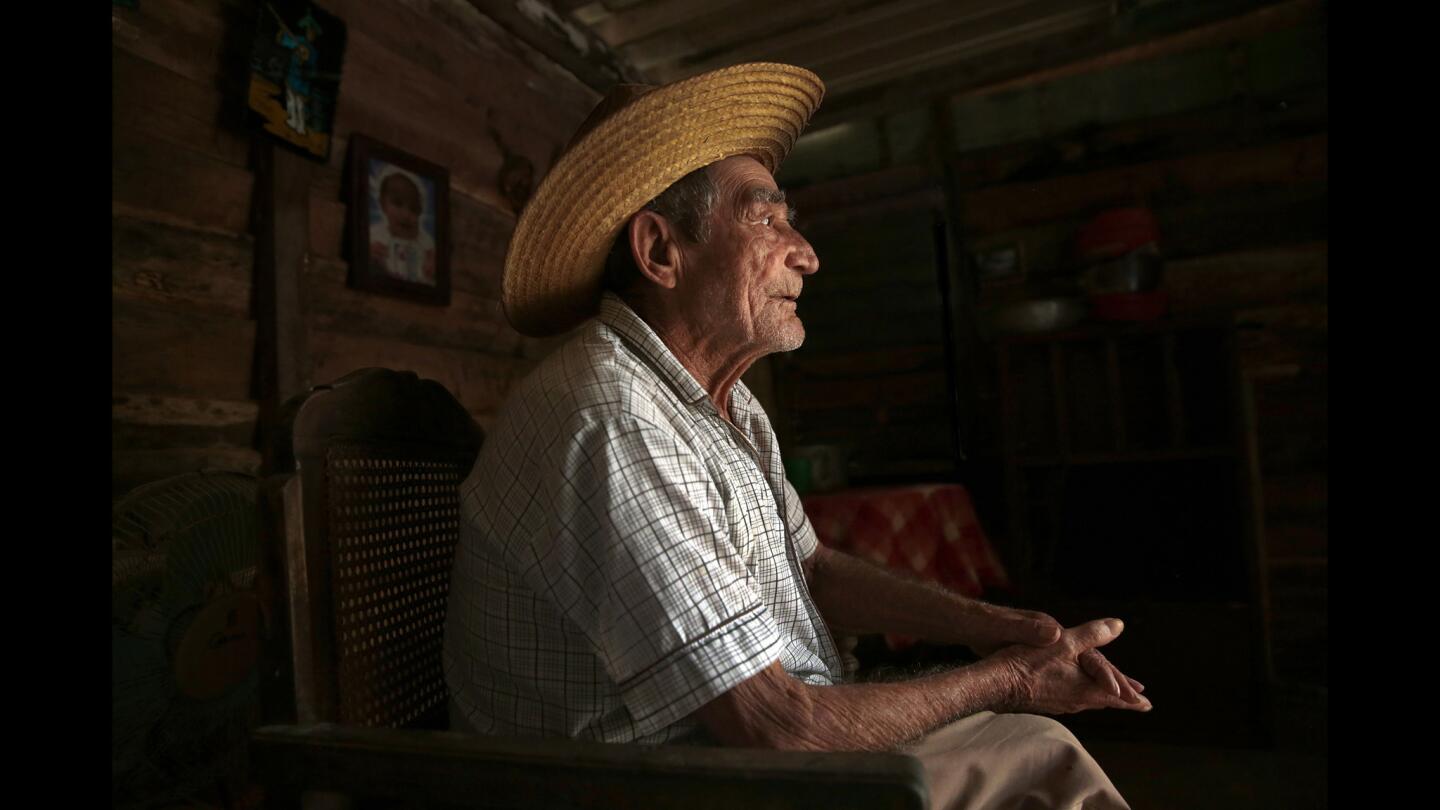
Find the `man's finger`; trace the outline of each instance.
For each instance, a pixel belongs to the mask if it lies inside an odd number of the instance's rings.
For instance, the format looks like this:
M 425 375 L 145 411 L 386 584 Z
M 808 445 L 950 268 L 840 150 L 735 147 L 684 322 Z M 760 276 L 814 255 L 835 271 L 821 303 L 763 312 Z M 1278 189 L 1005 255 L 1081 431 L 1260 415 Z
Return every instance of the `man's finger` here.
M 1088 650 L 1079 656 L 1079 663 L 1088 676 L 1111 695 L 1118 696 L 1122 694 L 1121 689 L 1107 661 L 1098 653 L 1093 650 Z
M 1112 708 L 1122 709 L 1134 711 L 1148 712 L 1154 707 L 1148 699 L 1141 697 L 1135 702 L 1126 701 L 1123 697 L 1115 696 L 1107 696 L 1107 705 Z
M 1047 646 L 1056 642 L 1062 637 L 1063 625 L 1047 614 L 1037 611 L 995 606 L 985 606 L 984 612 L 979 615 L 990 622 L 992 633 L 998 633 L 1002 641 L 1008 644 L 1021 643 L 1033 646 Z
M 1110 661 L 1110 666 L 1114 669 L 1117 676 L 1121 681 L 1122 685 L 1127 686 L 1137 694 L 1144 691 L 1145 688 L 1143 684 L 1137 680 L 1126 675 L 1122 672 Z
M 1081 655 L 1095 658 L 1110 674 L 1111 679 L 1118 685 L 1117 693 L 1123 698 L 1131 702 L 1139 701 L 1139 694 L 1130 683 L 1130 679 L 1126 676 L 1111 662 L 1100 651 L 1092 649 Z
M 1063 629 L 1059 622 L 1042 614 L 1020 620 L 1028 641 L 1033 645 L 1047 646 L 1056 642 L 1061 638 Z
M 1060 623 L 1052 616 L 1046 613 L 1040 611 L 1024 610 L 1019 610 L 1018 613 L 1026 617 L 1057 627 L 1061 627 Z
M 1111 664 L 1107 664 L 1116 678 L 1120 688 L 1121 696 L 1130 702 L 1137 702 L 1141 699 L 1139 694 L 1129 683 L 1127 677 Z
M 1110 618 L 1091 621 L 1072 629 L 1072 637 L 1079 647 L 1086 649 L 1090 649 L 1108 644 L 1120 635 L 1123 630 L 1124 624 L 1118 619 Z

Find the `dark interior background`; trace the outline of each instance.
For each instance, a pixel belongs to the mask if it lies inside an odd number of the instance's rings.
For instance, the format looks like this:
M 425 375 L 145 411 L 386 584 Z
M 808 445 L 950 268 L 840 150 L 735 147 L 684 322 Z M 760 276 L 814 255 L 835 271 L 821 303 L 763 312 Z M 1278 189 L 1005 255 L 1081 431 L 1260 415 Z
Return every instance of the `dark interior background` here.
M 302 388 L 368 365 L 408 369 L 443 383 L 485 427 L 514 382 L 558 342 L 525 339 L 506 324 L 498 301 L 503 257 L 520 205 L 592 106 L 615 80 L 668 81 L 736 61 L 776 59 L 812 68 L 828 83 L 827 101 L 779 174 L 822 261 L 799 306 L 810 336 L 802 349 L 756 365 L 746 379 L 768 408 L 785 448 L 840 444 L 852 486 L 950 480 L 965 484 L 1016 588 L 994 598 L 1045 608 L 1068 621 L 1120 614 L 1130 629 L 1111 657 L 1143 680 L 1166 709 L 1145 718 L 1099 714 L 1074 719 L 1081 736 L 1325 752 L 1327 741 L 1328 132 L 1327 7 L 1323 1 L 825 0 L 784 4 L 743 0 L 329 0 L 322 5 L 349 27 L 330 159 L 305 162 L 300 307 L 291 342 L 273 346 L 257 287 L 256 138 L 245 121 L 245 59 L 259 6 L 245 0 L 143 0 L 112 9 L 112 499 L 145 482 L 199 468 L 260 472 L 269 408 L 285 392 L 257 370 L 272 349 L 294 361 Z M 365 293 L 346 286 L 344 167 L 349 135 L 362 132 L 450 170 L 452 299 L 446 308 Z M 1158 220 L 1169 315 L 1143 325 L 1084 322 L 1059 334 L 1001 337 L 984 326 L 995 308 L 1026 298 L 1078 294 L 1077 231 L 1100 211 L 1145 206 Z M 1018 246 L 1026 273 L 1021 283 L 981 284 L 974 256 Z

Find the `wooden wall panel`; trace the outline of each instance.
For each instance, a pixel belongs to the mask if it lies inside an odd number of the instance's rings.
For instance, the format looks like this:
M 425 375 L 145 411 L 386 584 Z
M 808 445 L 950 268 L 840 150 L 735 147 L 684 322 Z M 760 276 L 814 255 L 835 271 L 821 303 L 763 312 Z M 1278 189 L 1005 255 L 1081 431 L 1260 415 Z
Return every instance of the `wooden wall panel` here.
M 315 258 L 303 281 L 313 338 L 311 379 L 320 382 L 366 365 L 390 365 L 428 374 L 447 385 L 477 416 L 493 413 L 517 372 L 532 363 L 527 344 L 504 320 L 499 301 L 504 258 L 516 213 L 497 188 L 500 166 L 507 155 L 520 155 L 533 164 L 537 181 L 597 95 L 506 36 L 468 5 L 446 2 L 350 3 L 332 8 L 353 25 L 345 76 L 346 88 L 336 113 L 337 150 L 316 173 L 311 196 L 311 251 Z M 443 309 L 347 289 L 347 201 L 344 194 L 348 137 L 359 131 L 449 168 L 451 185 L 452 303 Z
M 1233 316 L 1240 327 L 1238 343 L 1242 367 L 1249 371 L 1290 367 L 1324 371 L 1328 365 L 1328 304 L 1323 301 L 1302 301 L 1294 303 L 1236 309 Z
M 449 169 L 451 187 L 499 207 L 505 204 L 495 183 L 503 157 L 501 150 L 486 133 L 488 118 L 485 110 L 468 104 L 458 90 L 436 84 L 428 72 L 387 49 L 361 31 L 351 31 L 346 57 L 345 82 L 356 91 L 343 93 L 337 108 L 335 147 L 331 153 L 330 168 L 340 171 L 351 132 L 360 132 Z
M 112 53 L 112 126 L 138 132 L 209 155 L 224 163 L 241 168 L 247 167 L 250 153 L 249 138 L 237 128 L 243 111 L 243 97 L 236 92 L 220 92 L 215 79 L 199 81 L 148 61 L 120 48 L 113 48 Z
M 258 11 L 253 5 L 236 0 L 152 0 L 133 8 L 112 7 L 112 46 L 152 64 L 189 78 L 203 85 L 217 87 L 223 79 L 233 87 L 242 85 L 243 71 L 238 74 L 232 69 L 232 59 L 239 55 L 242 64 L 247 55 L 248 37 Z
M 1303 472 L 1296 474 L 1271 476 L 1264 482 L 1264 502 L 1267 519 L 1284 519 L 1313 516 L 1317 507 L 1328 503 L 1328 475 L 1316 472 Z
M 253 448 L 258 408 L 253 401 L 229 401 L 143 394 L 137 395 L 117 393 L 112 398 L 112 496 L 118 496 L 143 482 L 206 468 L 256 472 L 261 455 Z
M 451 105 L 463 104 L 485 113 L 489 121 L 467 134 L 475 141 L 501 141 L 512 150 L 522 151 L 534 160 L 538 171 L 544 173 L 555 150 L 564 145 L 577 125 L 598 100 L 598 94 L 511 38 L 464 1 L 375 3 L 364 0 L 345 0 L 332 4 L 332 10 L 363 30 L 375 44 L 409 64 L 402 68 Z M 434 122 L 455 130 L 466 131 L 460 121 L 442 121 Z M 453 113 L 449 105 L 435 112 L 443 116 Z M 369 86 L 355 97 L 373 93 Z
M 119 391 L 229 400 L 253 399 L 252 375 L 255 322 L 248 319 L 218 316 L 209 312 L 184 310 L 117 300 L 112 308 L 112 388 Z
M 132 216 L 117 216 L 112 219 L 112 293 L 115 300 L 137 301 L 195 311 L 202 310 L 237 318 L 249 318 L 252 306 L 253 276 L 253 241 L 246 235 L 229 235 L 194 230 Z
M 1179 313 L 1194 313 L 1224 309 L 1282 304 L 1300 299 L 1324 299 L 1328 286 L 1328 249 L 1326 241 L 1261 250 L 1221 254 L 1167 262 L 1164 271 L 1164 286 L 1172 300 L 1172 311 Z
M 1322 134 L 1250 148 L 1210 153 L 1038 181 L 987 188 L 965 195 L 963 227 L 967 234 L 986 234 L 1030 224 L 1042 223 L 1074 213 L 1116 205 L 1134 204 L 1138 198 L 1159 193 L 1192 198 L 1226 190 L 1265 186 L 1278 186 L 1327 178 L 1328 135 Z
M 334 380 L 356 369 L 375 366 L 414 371 L 422 377 L 433 379 L 445 386 L 471 413 L 488 413 L 497 409 L 514 380 L 516 360 L 471 351 L 403 342 L 390 338 L 317 330 L 312 331 L 310 339 L 313 367 L 313 379 L 320 381 Z
M 451 304 L 445 307 L 380 296 L 345 286 L 346 264 L 317 259 L 306 279 L 311 294 L 306 304 L 311 324 L 317 329 L 395 339 L 402 342 L 473 351 L 512 359 L 518 356 L 522 338 L 506 321 L 499 300 L 458 289 L 452 290 Z
M 239 129 L 239 78 L 223 70 L 240 47 L 236 27 L 251 13 L 235 3 L 158 0 L 139 9 L 112 9 L 112 498 L 148 481 L 205 468 L 257 472 L 260 459 L 255 443 L 257 407 L 253 400 L 253 240 L 248 236 L 253 176 L 249 168 L 249 140 Z
M 312 190 L 310 209 L 310 225 L 309 248 L 311 256 L 338 259 L 345 255 L 345 244 L 347 207 L 334 190 L 323 186 Z
M 508 154 L 531 161 L 537 183 L 573 130 L 597 99 L 595 93 L 504 33 L 466 3 L 449 0 L 410 0 L 394 3 L 341 2 L 332 9 L 352 24 L 351 49 L 347 55 L 346 88 L 336 114 L 337 150 L 316 174 L 311 203 L 311 250 L 316 258 L 303 281 L 313 334 L 311 379 L 319 382 L 371 364 L 407 368 L 443 382 L 483 423 L 488 421 L 516 376 L 534 363 L 533 346 L 505 323 L 499 302 L 503 262 L 517 212 L 498 189 L 499 169 Z M 448 167 L 451 177 L 452 303 L 438 308 L 351 290 L 345 286 L 347 201 L 343 195 L 346 143 L 351 132 L 361 132 Z
M 400 4 L 433 21 L 435 29 L 452 34 L 482 58 L 466 60 L 451 80 L 486 98 L 504 100 L 504 108 L 517 115 L 533 114 L 548 122 L 552 113 L 558 117 L 553 124 L 563 130 L 574 129 L 563 120 L 577 114 L 583 118 L 599 99 L 599 94 L 557 63 L 508 34 L 501 26 L 476 10 L 469 0 L 399 0 Z
M 112 151 L 112 203 L 124 205 L 126 209 L 149 212 L 171 219 L 239 234 L 248 232 L 253 179 L 251 172 L 203 153 L 179 147 L 150 135 L 117 127 L 113 132 Z
M 499 170 L 506 155 L 522 156 L 534 166 L 536 179 L 543 175 L 573 130 L 598 98 L 590 91 L 537 71 L 509 51 L 505 42 L 463 40 L 455 28 L 442 26 L 439 19 L 393 3 L 344 3 L 334 9 L 358 26 L 346 53 L 345 84 L 335 120 L 336 146 L 325 169 L 317 173 L 317 186 L 338 200 L 345 163 L 345 147 L 352 132 L 361 132 L 450 168 L 452 190 L 507 211 L 511 207 L 496 188 Z
M 337 0 L 325 7 L 347 21 L 348 39 L 330 159 L 314 165 L 310 195 L 308 260 L 301 280 L 311 352 L 304 362 L 315 383 L 370 364 L 412 370 L 448 386 L 483 425 L 488 425 L 516 375 L 533 364 L 549 343 L 524 339 L 505 323 L 499 300 L 504 255 L 516 220 L 513 205 L 497 189 L 499 168 L 507 155 L 522 156 L 533 164 L 536 183 L 598 97 L 593 90 L 538 52 L 515 40 L 464 0 Z M 246 65 L 257 7 L 244 0 L 146 0 L 139 9 L 112 9 L 112 390 L 112 475 L 115 497 L 147 480 L 205 467 L 254 471 L 259 468 L 256 348 L 252 146 L 245 110 Z M 442 308 L 351 290 L 347 285 L 344 240 L 347 211 L 342 193 L 349 135 L 359 131 L 447 167 L 451 174 L 452 303 Z
M 514 229 L 516 218 L 508 212 L 498 210 L 462 194 L 452 194 L 451 216 L 452 220 L 452 287 L 477 295 L 499 299 L 502 291 L 503 267 L 510 236 Z

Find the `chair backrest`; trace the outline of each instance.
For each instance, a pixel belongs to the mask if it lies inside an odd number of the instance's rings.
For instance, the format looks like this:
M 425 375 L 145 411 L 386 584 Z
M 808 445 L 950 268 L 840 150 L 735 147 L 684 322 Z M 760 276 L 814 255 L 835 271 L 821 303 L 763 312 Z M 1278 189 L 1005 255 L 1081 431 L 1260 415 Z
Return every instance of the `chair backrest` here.
M 446 728 L 447 694 L 442 674 L 441 653 L 449 578 L 460 527 L 460 484 L 470 471 L 484 438 L 481 429 L 444 386 L 411 373 L 372 368 L 359 370 L 288 403 L 280 435 L 293 455 L 279 453 L 281 473 L 269 481 L 274 542 L 281 547 L 275 579 L 285 595 L 280 617 L 288 627 L 288 651 L 296 720 L 394 728 Z

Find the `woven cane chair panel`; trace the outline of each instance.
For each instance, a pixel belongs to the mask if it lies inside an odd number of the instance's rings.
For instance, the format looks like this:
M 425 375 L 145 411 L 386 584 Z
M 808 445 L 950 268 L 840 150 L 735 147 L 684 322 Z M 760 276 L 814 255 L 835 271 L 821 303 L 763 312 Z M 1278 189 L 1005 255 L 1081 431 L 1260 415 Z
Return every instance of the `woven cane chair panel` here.
M 339 722 L 376 727 L 405 727 L 442 709 L 447 697 L 443 679 L 441 655 L 449 577 L 460 526 L 459 488 L 473 456 L 418 458 L 353 446 L 331 446 L 326 467 L 332 557 Z

